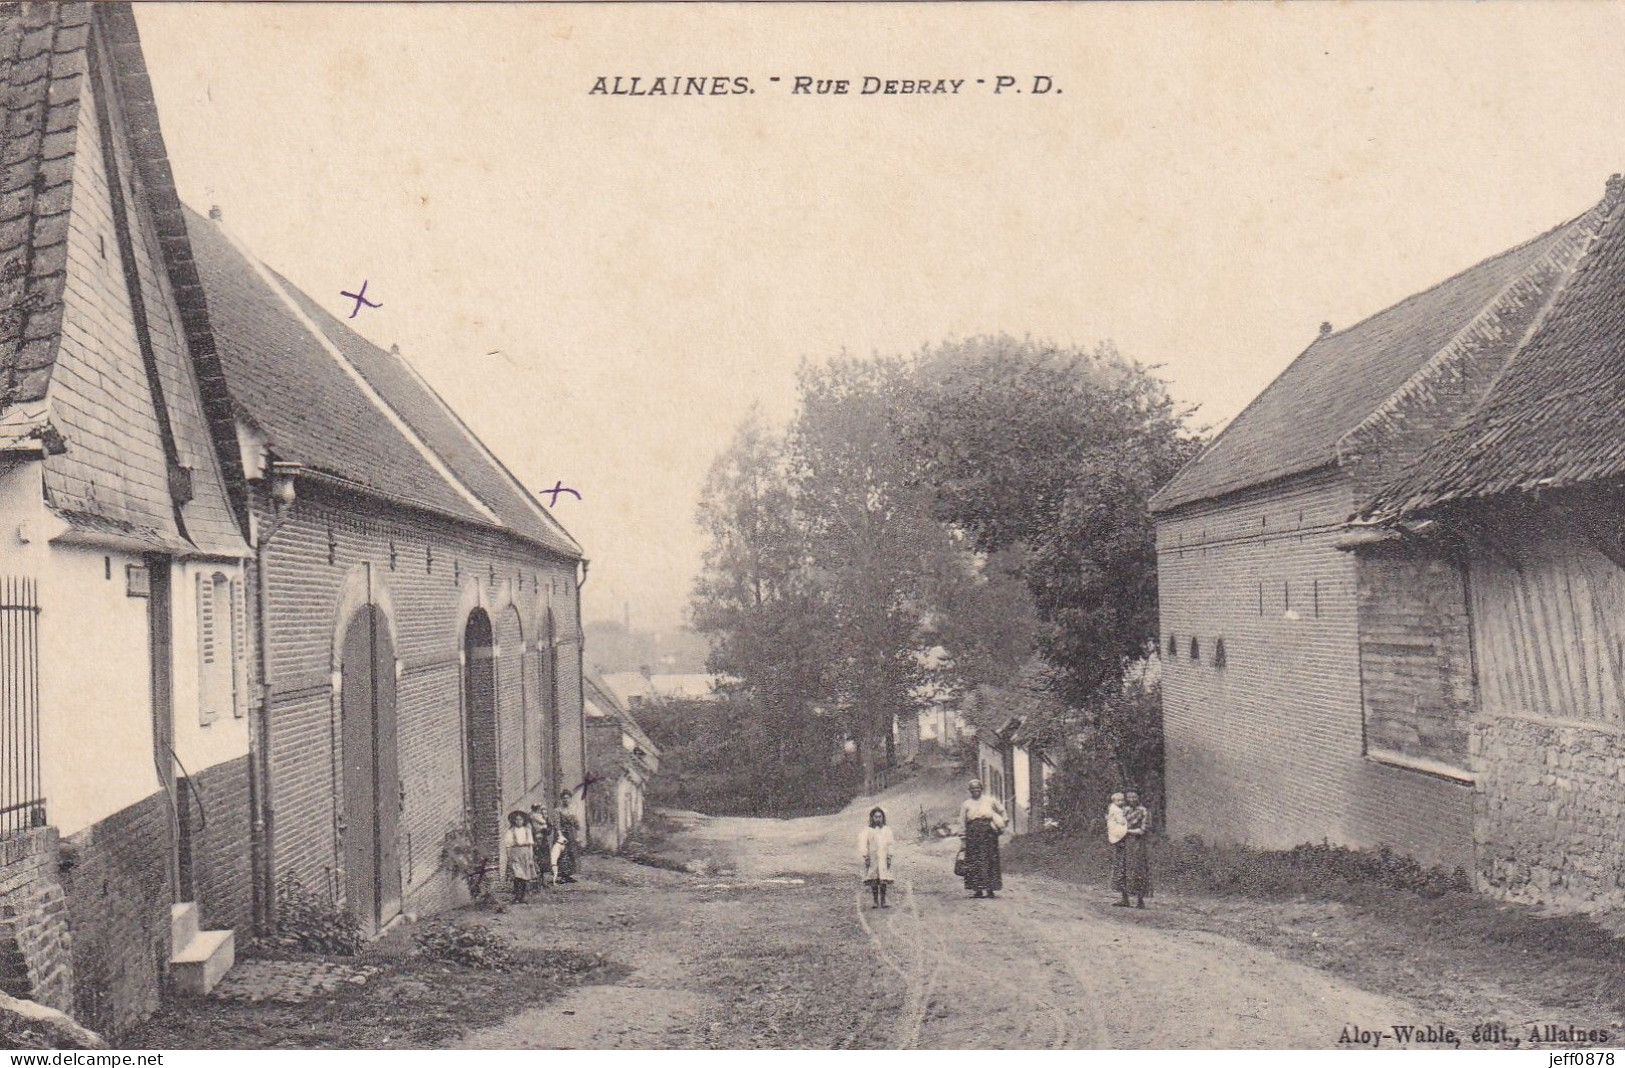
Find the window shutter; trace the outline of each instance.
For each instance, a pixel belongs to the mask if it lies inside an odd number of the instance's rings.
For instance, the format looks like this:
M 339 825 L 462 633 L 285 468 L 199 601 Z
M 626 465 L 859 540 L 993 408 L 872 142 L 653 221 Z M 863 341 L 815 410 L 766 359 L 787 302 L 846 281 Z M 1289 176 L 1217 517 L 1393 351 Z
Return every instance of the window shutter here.
M 232 607 L 231 624 L 232 675 L 233 685 L 233 713 L 236 718 L 246 717 L 248 701 L 246 612 L 245 586 L 241 578 L 233 578 L 230 584 L 230 595 Z
M 213 692 L 214 664 L 216 659 L 213 584 L 208 575 L 196 574 L 197 642 L 199 659 L 198 692 L 199 721 L 203 726 L 211 723 L 215 717 L 215 700 Z

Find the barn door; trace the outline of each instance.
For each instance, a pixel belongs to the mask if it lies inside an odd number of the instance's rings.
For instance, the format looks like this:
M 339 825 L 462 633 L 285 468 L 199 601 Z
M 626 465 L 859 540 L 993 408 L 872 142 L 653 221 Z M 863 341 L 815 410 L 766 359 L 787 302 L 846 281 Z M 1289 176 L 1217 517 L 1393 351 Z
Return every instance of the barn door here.
M 369 604 L 361 609 L 347 626 L 342 646 L 341 718 L 344 767 L 344 850 L 347 896 L 351 911 L 366 926 L 376 929 L 400 912 L 401 882 L 397 838 L 400 802 L 396 736 L 394 651 L 377 609 Z

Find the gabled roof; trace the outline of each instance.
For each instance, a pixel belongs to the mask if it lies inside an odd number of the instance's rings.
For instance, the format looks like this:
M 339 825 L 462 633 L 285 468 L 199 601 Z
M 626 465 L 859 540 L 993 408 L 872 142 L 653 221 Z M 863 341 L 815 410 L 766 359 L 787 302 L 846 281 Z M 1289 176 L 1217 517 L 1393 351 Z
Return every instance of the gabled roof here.
M 235 242 L 219 224 L 188 209 L 187 221 L 209 299 L 231 395 L 247 417 L 263 432 L 276 459 L 332 478 L 364 492 L 467 522 L 503 529 L 564 557 L 580 558 L 580 548 L 399 357 L 372 345 L 320 308 L 318 304 Z
M 632 736 L 634 740 L 649 756 L 658 759 L 660 750 L 647 735 L 631 714 L 598 673 L 589 670 L 583 677 L 588 700 L 596 704 L 617 721 L 623 731 Z
M 1339 460 L 1339 442 L 1378 409 L 1506 291 L 1539 268 L 1538 284 L 1548 292 L 1561 282 L 1544 261 L 1555 250 L 1568 247 L 1589 216 L 1582 216 L 1494 257 L 1342 331 L 1328 332 L 1316 340 L 1201 452 L 1150 500 L 1151 510 L 1160 512 L 1332 465 Z
M 1609 215 L 1597 239 L 1546 316 L 1510 361 L 1479 405 L 1434 444 L 1414 465 L 1378 494 L 1364 511 L 1364 518 L 1378 522 L 1415 516 L 1448 503 L 1507 494 L 1559 489 L 1625 478 L 1625 185 L 1617 176 L 1610 182 Z
M 246 494 L 227 397 L 206 306 L 194 267 L 134 17 L 129 3 L 12 3 L 0 6 L 0 450 L 31 449 L 47 457 L 48 491 L 58 512 L 76 530 L 116 535 L 163 548 L 235 554 L 245 551 Z M 148 234 L 156 238 L 158 264 L 180 320 L 179 346 L 142 347 L 149 395 L 130 399 L 136 411 L 154 416 L 171 478 L 168 487 L 128 479 L 130 440 L 99 432 L 119 416 L 75 384 L 52 390 L 67 330 L 74 329 L 68 302 L 70 224 L 80 164 L 130 182 L 132 200 L 122 180 L 107 183 L 116 235 L 142 248 L 118 252 L 127 270 L 144 258 Z M 115 484 L 102 498 L 76 493 L 75 477 L 93 469 Z M 152 291 L 144 288 L 137 312 L 151 315 Z M 97 145 L 94 160 L 79 159 L 81 144 Z M 182 468 L 191 469 L 191 489 L 180 493 Z M 121 154 L 105 151 L 115 140 L 128 155 L 128 175 Z
M 0 315 L 0 415 L 45 398 L 61 329 L 66 273 L 68 225 L 82 79 L 88 70 L 89 5 L 82 3 L 32 4 L 0 15 L 0 119 Z M 20 439 L 26 433 L 19 428 L 11 431 Z

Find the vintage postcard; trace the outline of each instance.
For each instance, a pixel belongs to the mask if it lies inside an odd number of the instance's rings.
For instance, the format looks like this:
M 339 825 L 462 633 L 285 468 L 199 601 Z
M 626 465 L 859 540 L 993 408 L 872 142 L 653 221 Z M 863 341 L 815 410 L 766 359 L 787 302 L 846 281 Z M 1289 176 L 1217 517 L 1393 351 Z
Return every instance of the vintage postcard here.
M 201 1050 L 1528 1049 L 1548 1063 L 1610 1064 L 1625 1026 L 1625 109 L 1625 4 L 93 3 L 0 3 L 0 1048 L 171 1052 Z

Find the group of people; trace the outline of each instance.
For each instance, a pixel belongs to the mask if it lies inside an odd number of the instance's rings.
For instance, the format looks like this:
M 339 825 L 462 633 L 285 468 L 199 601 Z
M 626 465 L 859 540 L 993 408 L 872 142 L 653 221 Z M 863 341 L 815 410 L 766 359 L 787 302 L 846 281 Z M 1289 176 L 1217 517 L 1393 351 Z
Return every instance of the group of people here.
M 967 786 L 969 797 L 961 804 L 962 846 L 954 868 L 974 898 L 993 898 L 1003 889 L 999 840 L 1008 823 L 1008 815 L 1000 800 L 986 793 L 980 779 L 972 779 Z M 1106 816 L 1107 838 L 1112 847 L 1112 886 L 1122 897 L 1114 905 L 1128 908 L 1132 896 L 1137 907 L 1144 908 L 1145 897 L 1151 894 L 1148 834 L 1151 826 L 1150 814 L 1135 790 L 1112 793 Z M 886 831 L 887 861 L 879 870 L 890 880 L 890 831 Z M 865 828 L 865 835 L 871 834 L 877 812 L 882 826 L 885 814 L 878 808 L 871 812 L 871 828 Z M 877 905 L 884 903 L 884 883 L 875 896 Z M 867 858 L 867 838 L 860 841 L 860 852 Z M 865 860 L 865 877 L 869 879 L 870 863 Z
M 581 843 L 581 824 L 574 811 L 574 791 L 561 791 L 557 807 L 550 816 L 543 804 L 534 804 L 528 813 L 517 809 L 508 814 L 508 828 L 503 838 L 504 869 L 511 880 L 514 904 L 524 903 L 532 885 L 539 882 L 545 887 L 558 883 L 574 883 Z

